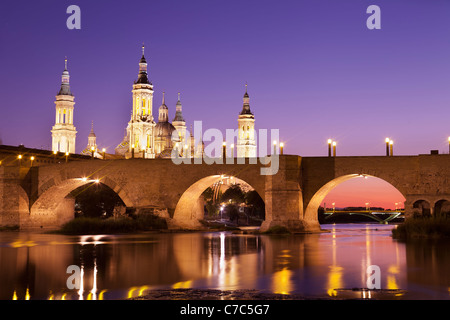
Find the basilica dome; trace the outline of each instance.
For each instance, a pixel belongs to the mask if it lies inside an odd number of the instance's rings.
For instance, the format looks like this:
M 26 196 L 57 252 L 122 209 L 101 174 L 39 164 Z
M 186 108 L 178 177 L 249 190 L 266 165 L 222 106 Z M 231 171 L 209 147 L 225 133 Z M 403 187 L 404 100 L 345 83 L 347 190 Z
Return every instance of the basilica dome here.
M 172 133 L 177 129 L 169 122 L 158 122 L 155 127 L 155 133 L 157 137 L 171 137 Z

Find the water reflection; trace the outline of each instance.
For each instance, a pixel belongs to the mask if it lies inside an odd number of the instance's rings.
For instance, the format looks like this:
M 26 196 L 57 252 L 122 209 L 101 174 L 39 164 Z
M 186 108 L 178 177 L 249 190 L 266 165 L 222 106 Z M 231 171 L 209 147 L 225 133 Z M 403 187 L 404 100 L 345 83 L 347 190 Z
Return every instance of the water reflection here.
M 362 290 L 355 293 L 348 289 L 366 287 L 368 265 L 379 265 L 381 272 L 381 288 L 388 290 L 405 289 L 407 293 L 395 291 L 392 298 L 449 299 L 450 275 L 447 270 L 450 265 L 450 242 L 396 242 L 390 236 L 392 226 L 369 225 L 335 225 L 323 226 L 331 232 L 322 234 L 287 236 L 240 235 L 223 232 L 125 235 L 121 236 L 90 236 L 74 237 L 25 233 L 0 233 L 0 299 L 98 300 L 131 298 L 145 294 L 148 290 L 160 288 L 205 288 L 229 290 L 236 289 L 253 289 L 282 294 L 298 293 L 311 296 L 343 297 L 350 293 L 362 298 L 374 298 L 374 292 Z M 78 265 L 82 274 L 79 289 L 69 290 L 65 284 L 70 274 L 66 273 L 69 265 Z

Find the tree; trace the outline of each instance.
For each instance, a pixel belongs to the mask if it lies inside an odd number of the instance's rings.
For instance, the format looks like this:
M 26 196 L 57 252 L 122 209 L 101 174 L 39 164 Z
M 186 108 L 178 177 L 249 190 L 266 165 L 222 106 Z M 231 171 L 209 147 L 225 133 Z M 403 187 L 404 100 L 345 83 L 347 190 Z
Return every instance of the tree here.
M 230 202 L 239 204 L 245 201 L 245 194 L 242 190 L 239 184 L 233 184 L 223 193 L 221 198 L 221 202 Z
M 245 194 L 245 201 L 248 206 L 250 206 L 251 210 L 251 215 L 263 219 L 265 218 L 265 204 L 263 200 L 260 196 L 255 190 L 251 190 Z
M 80 209 L 82 215 L 88 217 L 93 217 L 112 216 L 115 206 L 125 206 L 125 205 L 118 195 L 110 188 L 102 184 L 91 183 L 78 188 L 70 193 L 75 199 L 76 207 Z

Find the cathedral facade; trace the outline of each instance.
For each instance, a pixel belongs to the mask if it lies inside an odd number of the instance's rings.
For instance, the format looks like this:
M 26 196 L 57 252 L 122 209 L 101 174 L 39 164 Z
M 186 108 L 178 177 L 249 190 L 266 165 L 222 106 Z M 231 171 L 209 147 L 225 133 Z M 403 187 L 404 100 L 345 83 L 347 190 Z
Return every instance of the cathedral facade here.
M 142 56 L 139 63 L 139 71 L 137 80 L 134 82 L 132 92 L 132 107 L 131 118 L 126 129 L 126 133 L 123 140 L 115 149 L 115 153 L 126 158 L 170 158 L 175 147 L 181 155 L 186 147 L 191 145 L 191 139 L 187 139 L 186 128 L 186 123 L 183 116 L 180 95 L 178 93 L 178 100 L 176 106 L 176 113 L 172 123 L 169 120 L 169 109 L 165 103 L 165 93 L 163 93 L 162 103 L 159 108 L 156 122 L 153 113 L 153 86 L 148 77 L 147 68 L 147 64 L 143 45 L 142 50 Z
M 138 76 L 132 87 L 132 106 L 131 115 L 122 141 L 115 149 L 114 158 L 142 158 L 146 159 L 165 158 L 170 158 L 175 155 L 183 157 L 203 157 L 204 145 L 200 136 L 197 142 L 193 135 L 192 129 L 188 132 L 183 114 L 180 93 L 175 107 L 175 115 L 171 123 L 169 119 L 169 109 L 165 102 L 165 93 L 163 92 L 161 104 L 157 115 L 153 113 L 153 102 L 154 92 L 153 85 L 149 79 L 147 69 L 148 65 L 145 57 L 144 46 L 142 46 L 142 54 L 139 64 L 139 71 Z M 68 72 L 66 59 L 60 91 L 56 97 L 56 115 L 55 124 L 52 128 L 52 151 L 75 153 L 75 140 L 77 131 L 73 124 L 74 106 L 74 97 L 70 89 Z M 236 148 L 237 154 L 232 157 L 256 157 L 255 116 L 250 110 L 249 97 L 246 84 L 243 102 L 243 107 L 238 117 L 238 134 Z M 90 155 L 103 159 L 106 155 L 104 148 L 100 154 L 92 124 L 91 131 L 88 137 L 88 144 L 81 154 Z

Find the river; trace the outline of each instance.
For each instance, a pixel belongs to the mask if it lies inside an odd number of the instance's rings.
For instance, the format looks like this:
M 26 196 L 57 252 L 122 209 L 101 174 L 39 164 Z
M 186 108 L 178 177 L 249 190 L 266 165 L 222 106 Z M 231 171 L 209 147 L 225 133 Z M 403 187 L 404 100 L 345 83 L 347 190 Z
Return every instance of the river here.
M 147 233 L 128 235 L 69 236 L 61 235 L 23 232 L 0 232 L 0 300 L 19 299 L 86 299 L 122 299 L 142 295 L 152 289 L 187 288 L 230 290 L 241 289 L 254 289 L 269 293 L 288 294 L 299 294 L 313 298 L 373 298 L 376 292 L 356 291 L 347 289 L 367 287 L 367 280 L 371 275 L 367 268 L 374 265 L 379 267 L 379 286 L 387 291 L 380 299 L 450 299 L 450 241 L 428 241 L 402 242 L 392 239 L 391 230 L 395 225 L 365 224 L 330 224 L 321 226 L 327 233 L 285 236 L 275 235 L 234 234 L 230 232 Z M 80 288 L 69 289 L 66 282 L 72 274 L 67 272 L 70 265 L 80 268 L 81 275 Z

